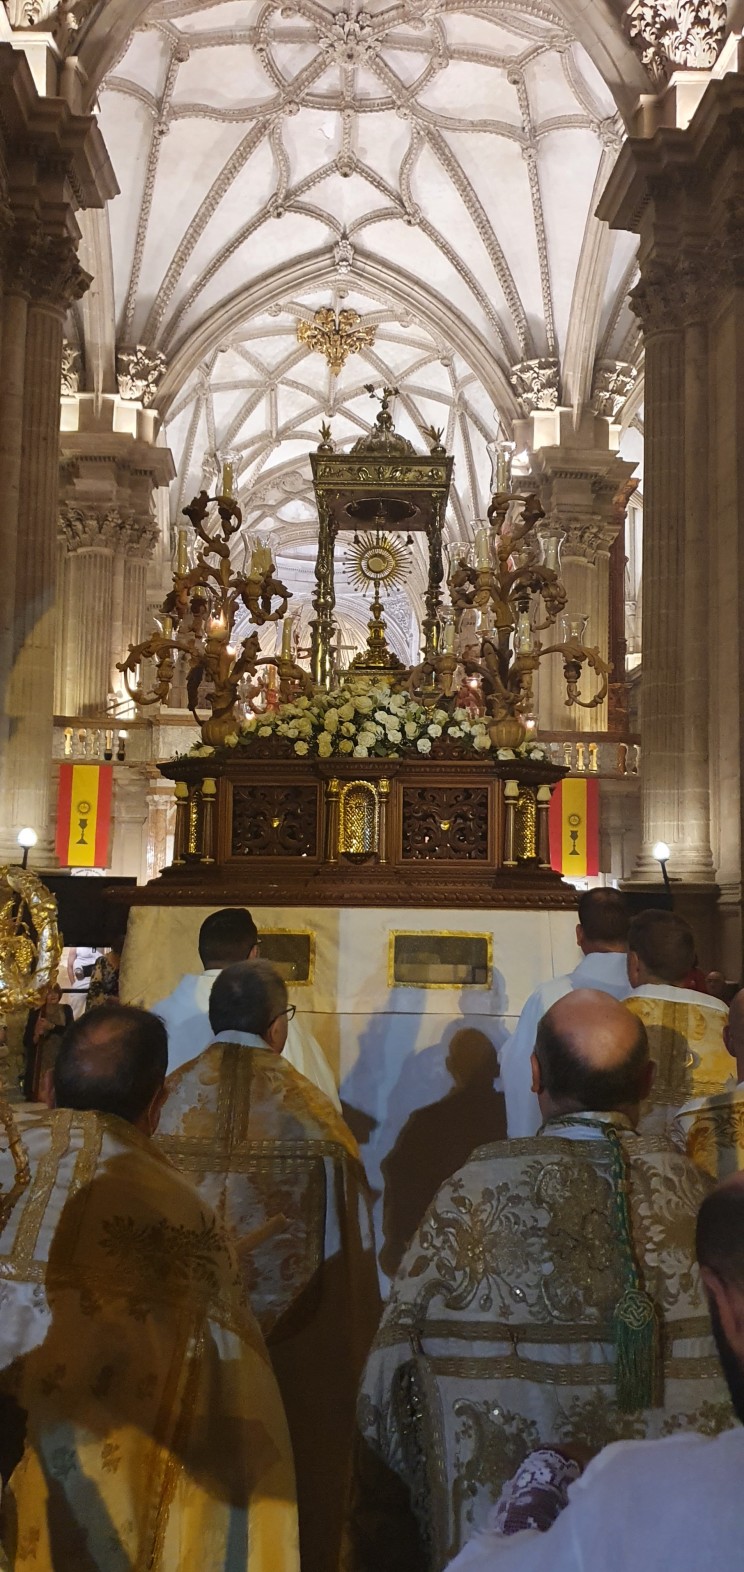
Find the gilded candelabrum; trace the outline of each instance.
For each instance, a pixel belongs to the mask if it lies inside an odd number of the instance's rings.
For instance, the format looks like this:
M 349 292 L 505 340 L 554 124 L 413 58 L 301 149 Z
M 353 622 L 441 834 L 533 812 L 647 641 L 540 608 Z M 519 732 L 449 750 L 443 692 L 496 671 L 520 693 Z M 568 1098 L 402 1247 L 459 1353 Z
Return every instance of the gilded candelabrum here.
M 567 706 L 596 707 L 606 698 L 610 668 L 597 650 L 583 643 L 586 618 L 565 615 L 566 591 L 559 574 L 562 532 L 549 524 L 536 494 L 495 491 L 488 512 L 489 523 L 476 530 L 473 563 L 464 556 L 454 563 L 449 580 L 452 614 L 443 621 L 437 651 L 413 674 L 424 697 L 438 695 L 451 703 L 458 661 L 455 655 L 456 621 L 472 606 L 481 612 L 482 625 L 477 637 L 481 648 L 478 657 L 459 656 L 467 677 L 476 677 L 480 684 L 494 746 L 517 748 L 527 734 L 524 717 L 532 711 L 534 675 L 545 655 L 557 654 L 563 657 Z M 593 669 L 598 679 L 597 691 L 586 701 L 578 695 L 583 666 Z M 559 638 L 544 645 L 538 636 L 559 623 Z
M 287 697 L 292 685 L 304 686 L 306 675 L 292 662 L 290 641 L 285 638 L 280 658 L 261 658 L 257 632 L 253 632 L 234 647 L 231 638 L 239 608 L 243 605 L 255 626 L 284 619 L 291 593 L 276 577 L 269 547 L 255 546 L 249 573 L 232 571 L 231 542 L 242 526 L 242 511 L 230 496 L 208 497 L 204 490 L 182 511 L 192 524 L 197 540 L 202 543 L 192 568 L 179 559 L 171 590 L 161 609 L 163 627 L 137 646 L 130 646 L 128 656 L 118 667 L 124 674 L 128 692 L 138 706 L 167 701 L 174 683 L 177 656 L 187 657 L 186 691 L 188 706 L 201 728 L 203 742 L 219 746 L 237 727 L 236 709 L 242 680 L 256 675 L 259 665 L 276 665 Z M 139 669 L 144 661 L 155 661 L 156 671 L 148 691 L 143 684 Z M 202 683 L 209 687 L 205 701 L 211 713 L 202 723 L 196 709 Z M 217 506 L 219 530 L 211 534 L 207 527 L 207 515 L 213 501 Z

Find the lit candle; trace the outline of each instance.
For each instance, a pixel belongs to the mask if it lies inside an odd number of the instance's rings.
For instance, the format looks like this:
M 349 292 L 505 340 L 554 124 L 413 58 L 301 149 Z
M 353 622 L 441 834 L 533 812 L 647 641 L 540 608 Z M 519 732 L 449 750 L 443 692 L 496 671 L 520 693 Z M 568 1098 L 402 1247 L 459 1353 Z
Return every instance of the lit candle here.
M 221 611 L 212 616 L 209 623 L 209 633 L 211 637 L 219 639 L 227 639 L 228 635 L 228 630 L 225 618 Z
M 292 660 L 292 645 L 293 619 L 290 615 L 284 618 L 282 626 L 282 635 L 281 656 L 283 660 Z
M 475 538 L 476 567 L 480 569 L 488 568 L 490 564 L 490 546 L 489 533 L 488 528 L 482 527 L 477 530 Z
M 455 635 L 456 631 L 454 621 L 449 617 L 444 624 L 443 635 L 442 650 L 444 654 L 454 654 L 455 648 Z
M 187 537 L 185 528 L 179 528 L 178 532 L 177 553 L 177 572 L 180 574 L 186 574 L 188 564 L 187 557 Z
M 232 499 L 233 493 L 233 468 L 232 464 L 226 462 L 223 466 L 221 495 L 225 498 Z
M 558 555 L 559 541 L 556 536 L 546 536 L 544 542 L 544 565 L 548 570 L 557 571 L 558 567 Z
M 170 615 L 164 615 L 162 625 L 164 637 L 170 637 L 173 629 L 173 622 Z

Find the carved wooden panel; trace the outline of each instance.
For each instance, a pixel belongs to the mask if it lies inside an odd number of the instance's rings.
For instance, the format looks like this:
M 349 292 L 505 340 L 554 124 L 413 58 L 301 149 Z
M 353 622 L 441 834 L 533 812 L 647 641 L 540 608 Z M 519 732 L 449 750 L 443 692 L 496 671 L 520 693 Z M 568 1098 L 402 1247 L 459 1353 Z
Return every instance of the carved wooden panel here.
M 407 787 L 402 791 L 402 860 L 488 861 L 488 787 L 478 788 L 456 787 Z
M 275 857 L 315 857 L 317 849 L 317 787 L 313 785 L 297 785 L 285 787 L 268 784 L 262 785 L 235 785 L 233 792 L 232 856 Z

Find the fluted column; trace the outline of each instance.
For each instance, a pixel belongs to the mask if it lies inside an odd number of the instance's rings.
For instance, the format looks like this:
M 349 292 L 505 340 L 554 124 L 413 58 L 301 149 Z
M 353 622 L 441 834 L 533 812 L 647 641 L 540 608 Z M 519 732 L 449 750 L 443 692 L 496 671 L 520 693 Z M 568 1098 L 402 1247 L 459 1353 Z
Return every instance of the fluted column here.
M 10 729 L 5 758 L 6 811 L 12 825 L 33 823 L 39 836 L 39 856 L 48 861 L 53 855 L 50 821 L 51 757 L 54 696 L 59 394 L 64 316 L 71 302 L 88 287 L 89 279 L 80 267 L 70 240 L 44 237 L 34 247 L 28 259 L 35 286 L 27 308 L 21 460 L 20 466 L 19 549 L 16 556 L 13 664 L 8 690 Z
M 64 549 L 58 601 L 56 711 L 69 717 L 105 711 L 110 683 L 114 553 L 121 521 L 116 510 L 75 509 L 63 501 L 59 510 L 59 533 Z

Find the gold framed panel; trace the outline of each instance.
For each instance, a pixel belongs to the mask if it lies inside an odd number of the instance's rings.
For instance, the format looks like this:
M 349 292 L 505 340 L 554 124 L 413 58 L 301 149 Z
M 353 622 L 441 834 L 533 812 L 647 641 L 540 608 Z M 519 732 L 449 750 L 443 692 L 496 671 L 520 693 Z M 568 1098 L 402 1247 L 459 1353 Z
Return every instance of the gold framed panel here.
M 308 977 L 300 980 L 286 979 L 288 986 L 292 988 L 310 987 L 314 984 L 315 976 L 316 952 L 316 935 L 314 931 L 302 929 L 298 927 L 287 928 L 283 927 L 259 927 L 259 943 L 263 953 L 263 939 L 273 935 L 302 938 L 309 940 L 308 971 Z M 272 959 L 262 954 L 262 958 Z
M 391 989 L 415 988 L 425 990 L 440 990 L 456 991 L 466 988 L 478 991 L 491 991 L 493 972 L 493 934 L 489 933 L 458 930 L 389 930 L 388 944 L 387 985 Z M 413 982 L 396 980 L 395 971 L 395 957 L 396 940 L 400 938 L 443 939 L 475 939 L 484 941 L 486 948 L 486 982 L 481 982 Z

